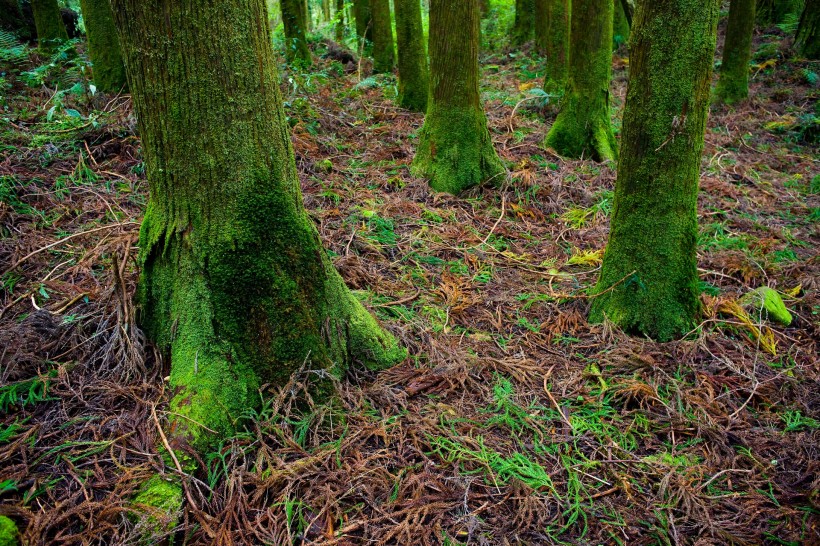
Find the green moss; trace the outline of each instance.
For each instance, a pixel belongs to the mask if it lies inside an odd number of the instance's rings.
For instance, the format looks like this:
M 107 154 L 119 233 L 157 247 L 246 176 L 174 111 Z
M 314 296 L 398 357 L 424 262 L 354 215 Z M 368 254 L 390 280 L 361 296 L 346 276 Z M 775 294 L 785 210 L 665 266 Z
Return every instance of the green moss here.
M 57 0 L 30 0 L 36 28 L 39 49 L 47 53 L 51 52 L 62 43 L 68 40 L 67 32 L 63 23 Z
M 416 176 L 429 178 L 431 187 L 437 191 L 447 192 L 456 195 L 469 188 L 491 179 L 496 179 L 498 183 L 503 181 L 501 177 L 504 168 L 494 149 L 483 110 L 472 108 L 440 107 L 434 105 L 428 112 L 420 137 L 416 155 L 412 165 L 412 171 Z
M 628 332 L 666 341 L 688 332 L 695 324 L 700 309 L 696 254 L 697 232 L 696 205 L 701 158 L 708 109 L 712 68 L 719 8 L 716 0 L 704 5 L 700 0 L 671 0 L 661 3 L 647 2 L 639 3 L 632 30 L 630 45 L 630 82 L 625 106 L 621 147 L 609 238 L 598 283 L 593 292 L 600 295 L 593 300 L 590 315 L 591 322 L 599 322 L 607 318 Z
M 795 45 L 797 49 L 805 58 L 816 60 L 820 59 L 820 1 L 816 0 L 806 0 L 805 7 L 799 21 L 799 25 L 795 37 Z
M 791 314 L 785 305 L 781 297 L 776 291 L 768 287 L 764 286 L 758 288 L 747 294 L 740 300 L 741 306 L 754 308 L 757 314 L 762 314 L 764 318 L 769 319 L 779 324 L 786 326 L 790 325 L 793 319 Z
M 538 0 L 539 14 L 539 19 L 543 18 L 547 21 L 546 28 L 541 32 L 544 36 L 541 40 L 547 61 L 544 89 L 549 94 L 564 94 L 567 78 L 567 69 L 569 58 L 569 48 L 571 4 L 569 0 Z
M 387 73 L 393 70 L 395 63 L 395 51 L 392 28 L 392 24 L 389 0 L 370 0 L 371 13 L 373 30 L 373 44 L 374 72 L 379 73 Z
M 116 0 L 112 6 L 121 36 L 145 158 L 151 196 L 140 233 L 139 322 L 171 367 L 172 408 L 172 448 L 185 441 L 204 452 L 235 431 L 243 415 L 259 403 L 259 389 L 263 384 L 284 385 L 301 366 L 339 377 L 353 364 L 376 369 L 394 364 L 407 354 L 348 291 L 321 245 L 316 229 L 304 209 L 270 44 L 264 2 L 231 1 L 198 6 L 193 12 L 177 2 L 170 4 L 167 13 L 141 9 L 139 0 Z M 205 39 L 211 40 L 207 49 L 200 46 Z
M 613 33 L 613 47 L 618 48 L 621 44 L 628 43 L 630 30 L 629 23 L 624 8 L 622 0 L 613 0 L 614 4 Z
M 93 68 L 93 81 L 99 90 L 105 92 L 118 92 L 125 86 L 126 80 L 125 70 L 110 4 L 108 0 L 81 0 L 81 7 L 88 40 L 89 51 Z
M 0 515 L 0 546 L 18 546 L 19 542 L 19 532 L 16 525 L 13 520 L 5 516 Z
M 181 513 L 183 497 L 183 491 L 180 483 L 174 479 L 167 479 L 156 474 L 144 484 L 133 501 L 134 506 L 139 510 L 145 510 L 148 523 L 148 530 L 150 534 L 166 534 L 176 527 Z
M 544 141 L 546 147 L 554 149 L 558 154 L 571 158 L 590 157 L 597 161 L 611 160 L 617 158 L 617 144 L 610 124 L 608 86 L 611 79 L 613 7 L 612 0 L 596 0 L 574 7 L 571 19 L 571 39 L 569 75 L 559 113 Z M 593 41 L 589 36 L 597 36 Z
M 535 23 L 535 0 L 515 0 L 515 14 L 514 25 L 511 34 L 511 40 L 514 45 L 521 45 L 533 38 Z
M 749 61 L 751 56 L 752 36 L 754 28 L 754 21 L 756 0 L 732 0 L 729 15 L 719 80 L 715 89 L 714 101 L 729 104 L 734 104 L 747 98 L 748 94 Z
M 429 75 L 426 49 L 422 25 L 421 4 L 415 0 L 395 0 L 394 4 L 398 47 L 398 69 L 399 74 L 398 89 L 398 104 L 403 107 L 414 111 L 425 112 L 427 108 L 429 92 Z
M 312 62 L 310 51 L 308 47 L 306 39 L 305 18 L 302 11 L 301 0 L 280 0 L 280 6 L 285 36 L 285 52 L 286 58 L 289 63 L 295 63 L 304 66 L 309 66 Z

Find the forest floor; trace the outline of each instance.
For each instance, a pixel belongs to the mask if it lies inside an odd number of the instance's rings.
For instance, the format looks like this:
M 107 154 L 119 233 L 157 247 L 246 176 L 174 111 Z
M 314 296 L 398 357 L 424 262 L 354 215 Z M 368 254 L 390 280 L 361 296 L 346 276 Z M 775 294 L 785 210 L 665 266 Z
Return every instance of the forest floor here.
M 706 139 L 699 202 L 699 262 L 703 292 L 703 320 L 685 339 L 665 344 L 627 336 L 610 325 L 590 325 L 585 318 L 607 236 L 616 166 L 560 159 L 539 146 L 555 113 L 528 89 L 538 86 L 543 62 L 526 54 L 493 54 L 482 59 L 484 97 L 494 142 L 511 173 L 505 182 L 457 197 L 434 193 L 407 172 L 423 117 L 394 107 L 395 81 L 391 76 L 368 77 L 325 60 L 306 72 L 284 72 L 282 86 L 307 208 L 345 281 L 410 350 L 408 361 L 384 372 L 350 377 L 337 386 L 348 419 L 328 425 L 327 406 L 294 402 L 307 373 L 285 389 L 262 392 L 266 402 L 243 432 L 200 460 L 198 472 L 183 479 L 189 498 L 175 528 L 178 544 L 783 544 L 820 544 L 820 257 L 819 66 L 794 60 L 776 33 L 757 42 L 751 99 L 737 108 L 713 107 Z M 18 522 L 26 545 L 137 544 L 152 532 L 157 542 L 171 534 L 160 515 L 132 501 L 141 484 L 154 473 L 175 474 L 164 462 L 159 428 L 168 414 L 161 366 L 134 326 L 135 246 L 148 192 L 129 97 L 92 95 L 80 75 L 81 61 L 43 59 L 23 49 L 17 58 L 7 52 L 0 71 L 0 352 L 0 512 Z M 737 301 L 759 285 L 778 289 L 795 318 L 789 327 L 774 325 Z M 612 101 L 614 125 L 619 128 L 628 61 L 616 54 Z

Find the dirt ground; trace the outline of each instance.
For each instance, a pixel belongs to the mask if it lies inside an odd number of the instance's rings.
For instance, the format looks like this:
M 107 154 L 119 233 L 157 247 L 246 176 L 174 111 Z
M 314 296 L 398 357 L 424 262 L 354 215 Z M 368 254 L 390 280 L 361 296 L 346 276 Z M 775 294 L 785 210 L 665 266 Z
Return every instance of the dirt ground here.
M 703 320 L 684 340 L 664 344 L 625 335 L 610 325 L 587 324 L 588 294 L 596 279 L 608 229 L 616 165 L 560 159 L 539 146 L 556 112 L 530 89 L 538 85 L 544 61 L 531 54 L 494 54 L 482 58 L 484 100 L 495 145 L 511 174 L 500 186 L 478 188 L 459 198 L 432 192 L 408 171 L 423 116 L 394 107 L 395 80 L 322 60 L 308 72 L 284 72 L 282 86 L 307 208 L 346 282 L 410 350 L 408 361 L 382 373 L 353 375 L 337 386 L 347 420 L 329 419 L 329 406 L 304 402 L 307 371 L 283 389 L 267 388 L 246 430 L 200 460 L 197 473 L 182 477 L 188 498 L 177 521 L 131 501 L 148 476 L 177 473 L 165 463 L 159 430 L 167 416 L 163 366 L 135 325 L 136 244 L 147 188 L 129 96 L 91 95 L 74 61 L 52 68 L 34 52 L 0 62 L 0 280 L 0 512 L 18 522 L 26 545 L 73 545 L 161 543 L 176 535 L 175 544 L 481 544 L 749 544 L 820 544 L 820 365 L 820 260 L 818 256 L 820 208 L 820 65 L 792 59 L 787 39 L 775 32 L 757 38 L 750 100 L 736 108 L 715 107 L 711 113 L 701 176 L 699 262 L 703 291 Z M 795 319 L 785 328 L 737 305 L 741 296 L 760 285 L 779 290 Z M 619 129 L 628 60 L 616 53 L 612 98 L 614 125 Z

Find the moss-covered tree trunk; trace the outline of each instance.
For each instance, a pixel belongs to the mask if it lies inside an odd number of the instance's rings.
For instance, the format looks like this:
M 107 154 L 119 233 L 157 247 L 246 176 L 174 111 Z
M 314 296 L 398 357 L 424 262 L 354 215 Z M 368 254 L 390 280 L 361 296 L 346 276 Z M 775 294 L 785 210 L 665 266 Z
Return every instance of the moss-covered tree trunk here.
M 38 48 L 42 51 L 47 53 L 52 51 L 62 43 L 68 40 L 67 32 L 63 22 L 59 6 L 56 0 L 31 0 L 31 5 L 37 34 Z
M 384 73 L 391 72 L 395 65 L 395 52 L 390 5 L 390 0 L 370 0 L 371 18 L 373 29 L 373 48 L 374 72 L 379 73 Z
M 820 59 L 820 0 L 806 0 L 806 4 L 802 13 L 795 39 L 795 44 L 800 54 L 809 59 L 817 60 Z
M 109 0 L 81 0 L 81 8 L 86 29 L 90 56 L 93 68 L 93 80 L 97 88 L 104 92 L 117 92 L 124 88 L 126 81 L 125 70 L 118 38 Z
M 398 69 L 399 73 L 398 90 L 398 102 L 400 106 L 414 111 L 425 112 L 427 107 L 429 91 L 429 79 L 427 55 L 422 24 L 421 5 L 419 0 L 394 0 L 398 50 Z
M 335 38 L 337 42 L 342 42 L 345 37 L 345 13 L 344 15 L 345 0 L 336 0 L 335 23 Z
M 300 12 L 302 19 L 303 23 L 303 27 L 306 33 L 311 29 L 312 21 L 310 5 L 308 0 L 300 0 Z
M 719 78 L 715 91 L 714 100 L 721 103 L 734 104 L 748 97 L 749 64 L 754 26 L 756 0 L 731 0 L 730 8 Z
M 286 58 L 289 63 L 296 63 L 304 65 L 310 65 L 312 61 L 310 51 L 307 44 L 306 35 L 305 19 L 303 15 L 303 11 L 302 0 L 280 0 L 280 6 L 283 22 L 285 38 L 285 48 Z
M 535 27 L 535 0 L 515 0 L 515 14 L 514 23 L 511 34 L 511 40 L 514 45 L 521 45 L 533 38 Z
M 112 0 L 143 147 L 150 197 L 140 233 L 139 317 L 143 329 L 170 362 L 171 406 L 175 443 L 187 442 L 202 450 L 235 431 L 238 419 L 259 402 L 258 388 L 264 384 L 282 385 L 303 365 L 339 377 L 351 363 L 379 369 L 402 359 L 404 352 L 347 289 L 321 245 L 318 233 L 304 210 L 271 47 L 263 0 L 225 0 L 205 3 L 193 0 Z
M 413 164 L 413 172 L 418 176 L 429 178 L 431 187 L 436 190 L 457 194 L 468 188 L 503 174 L 504 169 L 495 151 L 487 126 L 487 120 L 480 100 L 478 55 L 479 39 L 479 9 L 475 0 L 453 2 L 446 0 L 431 0 L 429 37 L 431 86 L 427 112 Z
M 368 42 L 372 41 L 373 24 L 371 15 L 370 0 L 353 0 L 353 7 L 355 19 L 357 35 L 361 41 L 362 38 Z
M 609 237 L 602 268 L 591 310 L 590 320 L 597 322 L 607 318 L 629 332 L 667 341 L 688 331 L 694 326 L 699 310 L 699 295 L 696 255 L 697 226 L 696 211 L 699 176 L 708 109 L 719 6 L 718 0 L 641 0 L 636 11 L 630 44 L 630 75 L 623 121 L 622 143 Z
M 628 42 L 630 30 L 630 23 L 626 12 L 624 8 L 624 2 L 621 0 L 614 0 L 613 10 L 613 46 L 616 48 L 623 44 Z
M 544 13 L 538 17 L 544 17 L 546 26 L 543 32 L 545 36 L 543 52 L 547 59 L 544 89 L 547 93 L 556 94 L 563 93 L 566 86 L 569 57 L 569 45 L 571 8 L 570 0 L 537 0 L 537 13 Z
M 617 155 L 617 146 L 611 126 L 609 108 L 609 84 L 611 80 L 613 12 L 613 0 L 576 0 L 572 5 L 568 78 L 558 115 L 545 140 L 545 145 L 552 148 L 561 155 L 574 158 L 589 157 L 597 161 L 615 159 Z

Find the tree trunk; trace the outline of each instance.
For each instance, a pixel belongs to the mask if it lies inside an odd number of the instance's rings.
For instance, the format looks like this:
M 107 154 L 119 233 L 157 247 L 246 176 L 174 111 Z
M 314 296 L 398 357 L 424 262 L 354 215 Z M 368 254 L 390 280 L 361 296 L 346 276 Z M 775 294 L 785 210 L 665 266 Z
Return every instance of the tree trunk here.
M 547 93 L 555 94 L 564 92 L 567 78 L 567 67 L 569 55 L 570 15 L 570 0 L 536 0 L 537 18 L 541 20 L 540 24 L 545 27 L 541 32 L 543 43 L 543 54 L 547 57 L 547 62 L 544 89 Z
M 755 17 L 755 0 L 731 0 L 720 74 L 714 97 L 715 101 L 729 104 L 733 104 L 743 100 L 748 97 L 748 83 L 749 65 Z
M 370 0 L 371 14 L 371 18 L 373 29 L 373 46 L 374 72 L 379 73 L 387 73 L 393 70 L 395 63 L 395 50 L 393 36 L 391 12 L 390 11 L 390 0 Z
M 34 18 L 38 42 L 38 48 L 42 51 L 48 53 L 53 51 L 62 43 L 68 40 L 67 32 L 64 25 L 59 7 L 56 0 L 32 0 L 31 5 Z
M 322 0 L 322 4 L 323 22 L 328 23 L 331 19 L 331 13 L 330 0 Z
M 597 161 L 615 159 L 617 155 L 617 146 L 611 126 L 609 110 L 609 85 L 611 77 L 613 12 L 613 0 L 577 0 L 572 6 L 568 81 L 558 115 L 545 140 L 545 145 L 552 148 L 561 155 L 574 158 L 589 157 Z
M 796 13 L 800 8 L 801 3 L 800 0 L 757 0 L 756 13 L 756 18 L 758 23 L 763 26 L 767 26 L 779 24 L 785 22 L 788 16 Z
M 699 294 L 696 255 L 697 224 L 696 211 L 699 176 L 709 102 L 719 5 L 718 0 L 641 0 L 636 11 L 630 44 L 630 74 L 623 122 L 622 149 L 617 178 L 609 238 L 600 278 L 594 291 L 600 295 L 593 299 L 590 317 L 596 323 L 608 318 L 629 333 L 646 335 L 659 340 L 667 340 L 686 333 L 694 326 L 699 310 Z
M 306 36 L 306 30 L 304 23 L 302 0 L 280 0 L 280 5 L 285 36 L 285 48 L 286 58 L 289 63 L 296 63 L 306 65 L 310 65 L 312 61 L 310 51 L 307 45 Z
M 300 11 L 303 22 L 303 27 L 305 31 L 305 35 L 311 29 L 312 21 L 310 7 L 308 0 L 301 0 L 300 5 Z
M 504 169 L 495 151 L 487 126 L 487 119 L 481 104 L 479 92 L 479 68 L 478 64 L 479 22 L 478 3 L 474 0 L 452 2 L 448 0 L 431 0 L 429 38 L 431 91 L 426 118 L 420 136 L 416 155 L 413 162 L 413 172 L 418 176 L 429 178 L 431 187 L 436 190 L 457 194 L 480 183 L 503 175 Z
M 345 0 L 336 0 L 336 9 L 335 16 L 336 20 L 335 25 L 335 40 L 340 43 L 344 41 L 345 35 L 345 16 L 344 12 Z
M 613 0 L 614 2 L 613 9 L 614 7 L 613 32 L 613 47 L 617 48 L 621 45 L 628 42 L 630 30 L 630 23 L 626 12 L 622 0 Z
M 809 59 L 817 60 L 820 59 L 820 0 L 806 0 L 806 4 L 801 16 L 798 29 L 795 38 L 795 44 L 800 54 Z
M 357 34 L 360 40 L 372 41 L 373 24 L 371 18 L 370 0 L 353 0 L 353 6 L 354 10 Z
M 26 27 L 25 21 L 22 15 L 18 1 L 19 0 L 0 0 L 0 29 L 13 32 L 18 32 Z
M 123 89 L 126 83 L 125 70 L 111 7 L 109 0 L 81 0 L 81 8 L 86 29 L 90 56 L 93 68 L 93 81 L 99 90 L 105 92 L 117 92 Z
M 398 66 L 399 70 L 398 93 L 398 102 L 401 107 L 420 112 L 425 112 L 427 108 L 429 89 L 429 79 L 427 57 L 422 24 L 421 6 L 419 0 L 394 0 L 398 48 Z
M 533 38 L 535 21 L 535 0 L 515 0 L 515 16 L 511 39 L 513 45 L 520 46 Z
M 482 19 L 486 17 L 489 13 L 490 9 L 490 0 L 479 0 L 480 16 Z
M 227 0 L 203 3 L 193 0 L 155 0 L 149 8 L 144 0 L 112 0 L 142 142 L 150 194 L 139 240 L 141 271 L 138 293 L 140 323 L 147 335 L 170 362 L 171 415 L 174 446 L 188 443 L 198 450 L 208 449 L 235 431 L 242 416 L 259 404 L 259 388 L 264 384 L 282 385 L 304 365 L 340 378 L 349 364 L 361 364 L 373 370 L 398 362 L 406 354 L 348 290 L 323 249 L 315 227 L 304 209 L 280 92 L 263 0 Z

